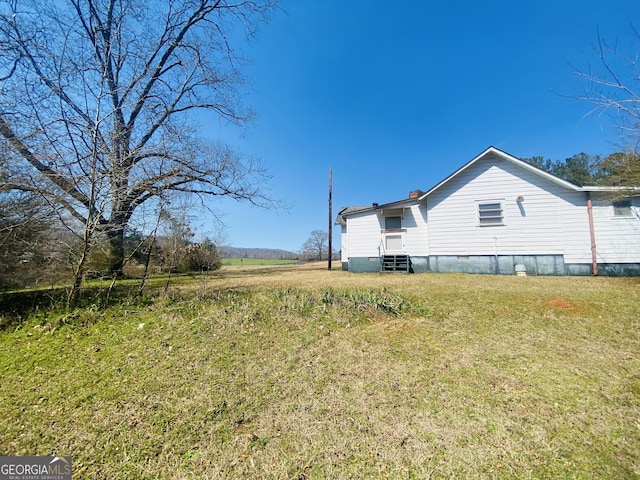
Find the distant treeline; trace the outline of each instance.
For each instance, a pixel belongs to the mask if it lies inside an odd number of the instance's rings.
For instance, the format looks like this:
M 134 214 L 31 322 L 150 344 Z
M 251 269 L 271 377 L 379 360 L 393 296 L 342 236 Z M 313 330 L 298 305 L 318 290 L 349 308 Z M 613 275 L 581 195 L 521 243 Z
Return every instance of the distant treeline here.
M 222 253 L 225 258 L 251 258 L 258 259 L 281 260 L 298 260 L 301 254 L 280 249 L 256 248 L 226 247 L 226 246 L 222 248 Z
M 582 153 L 577 154 L 564 160 L 553 160 L 539 156 L 528 158 L 522 158 L 522 160 L 532 165 L 578 186 L 592 185 L 613 186 L 640 186 L 640 156 L 634 153 L 617 152 L 604 157 Z

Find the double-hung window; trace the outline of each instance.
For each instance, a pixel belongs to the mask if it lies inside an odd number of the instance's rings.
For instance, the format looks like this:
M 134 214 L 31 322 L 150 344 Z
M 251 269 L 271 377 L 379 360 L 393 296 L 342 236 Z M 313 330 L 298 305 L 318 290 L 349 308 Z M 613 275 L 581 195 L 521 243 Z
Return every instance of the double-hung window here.
M 494 226 L 503 225 L 504 223 L 502 204 L 500 201 L 493 201 L 489 202 L 478 202 L 478 222 L 479 226 Z

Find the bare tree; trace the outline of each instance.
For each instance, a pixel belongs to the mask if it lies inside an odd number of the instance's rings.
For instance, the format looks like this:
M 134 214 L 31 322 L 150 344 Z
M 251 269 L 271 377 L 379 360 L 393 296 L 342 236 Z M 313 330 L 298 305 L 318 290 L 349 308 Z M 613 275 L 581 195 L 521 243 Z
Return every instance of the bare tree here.
M 302 252 L 305 258 L 321 261 L 323 258 L 327 258 L 328 252 L 328 235 L 325 231 L 319 230 L 314 230 L 310 233 L 310 237 L 305 242 L 302 247 Z
M 585 81 L 585 90 L 577 98 L 594 105 L 589 113 L 593 115 L 609 115 L 620 134 L 622 152 L 611 155 L 603 159 L 598 165 L 605 177 L 603 182 L 619 186 L 640 186 L 640 67 L 639 63 L 640 51 L 640 33 L 634 29 L 629 43 L 622 45 L 617 42 L 612 44 L 598 35 L 596 47 L 598 62 L 590 68 L 585 70 L 576 69 L 576 75 Z
M 195 233 L 191 226 L 191 220 L 188 213 L 189 209 L 188 203 L 181 202 L 178 206 L 173 206 L 172 211 L 166 210 L 160 212 L 161 222 L 162 241 L 161 244 L 162 266 L 168 273 L 165 286 L 164 293 L 167 293 L 173 272 L 179 272 L 183 273 L 189 270 L 187 266 L 187 246 L 192 243 Z
M 0 193 L 0 289 L 10 287 L 22 287 L 29 283 L 37 281 L 34 277 L 38 269 L 30 268 L 36 271 L 31 275 L 26 275 L 25 266 L 42 265 L 42 261 L 48 246 L 48 239 L 51 235 L 51 222 L 48 209 L 33 195 L 22 192 L 5 193 Z
M 202 243 L 197 245 L 197 248 L 192 253 L 193 257 L 192 262 L 192 266 L 198 269 L 202 272 L 203 276 L 202 296 L 204 297 L 207 293 L 208 281 L 210 272 L 219 269 L 221 266 L 221 260 L 220 251 L 213 241 L 207 237 L 203 241 Z
M 98 232 L 107 235 L 111 246 L 111 272 L 119 274 L 123 268 L 125 229 L 139 206 L 169 191 L 214 197 L 223 196 L 264 206 L 272 203 L 263 190 L 265 171 L 257 159 L 246 158 L 222 143 L 204 143 L 189 113 L 204 109 L 242 127 L 252 116 L 239 102 L 243 62 L 229 39 L 238 37 L 240 27 L 250 37 L 278 0 L 168 0 L 160 3 L 141 0 L 10 0 L 0 2 L 0 138 L 9 152 L 8 164 L 12 170 L 11 182 L 4 183 L 0 188 L 35 192 L 85 226 L 84 236 Z

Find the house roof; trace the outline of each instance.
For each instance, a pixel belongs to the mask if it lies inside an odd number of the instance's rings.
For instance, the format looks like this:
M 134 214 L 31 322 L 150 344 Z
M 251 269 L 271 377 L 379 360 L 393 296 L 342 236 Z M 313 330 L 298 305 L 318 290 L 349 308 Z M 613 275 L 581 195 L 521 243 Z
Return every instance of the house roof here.
M 419 198 L 411 198 L 384 204 L 373 203 L 372 205 L 347 207 L 341 209 L 338 214 L 335 223 L 337 225 L 346 225 L 345 217 L 358 213 L 375 210 L 379 210 L 400 208 L 414 204 L 419 203 Z
M 478 155 L 418 197 L 401 200 L 381 205 L 375 204 L 364 207 L 348 207 L 340 211 L 336 224 L 344 224 L 346 216 L 370 210 L 397 208 L 410 205 L 421 202 L 434 192 L 465 171 L 478 162 L 488 157 L 495 157 L 513 164 L 558 185 L 570 190 L 588 192 L 611 192 L 629 190 L 629 187 L 585 186 L 581 187 L 542 170 L 499 149 L 495 147 L 490 146 Z
M 527 170 L 552 182 L 571 190 L 579 191 L 589 187 L 579 187 L 571 183 L 544 171 L 525 162 L 495 147 L 491 146 L 485 150 L 457 170 L 424 193 L 420 198 L 421 201 L 454 178 L 478 162 L 490 156 L 497 157 Z
M 373 208 L 372 206 L 353 206 L 349 207 L 343 207 L 338 213 L 335 223 L 337 225 L 345 225 L 346 223 L 344 217 L 348 215 L 353 214 L 360 212 L 369 210 Z

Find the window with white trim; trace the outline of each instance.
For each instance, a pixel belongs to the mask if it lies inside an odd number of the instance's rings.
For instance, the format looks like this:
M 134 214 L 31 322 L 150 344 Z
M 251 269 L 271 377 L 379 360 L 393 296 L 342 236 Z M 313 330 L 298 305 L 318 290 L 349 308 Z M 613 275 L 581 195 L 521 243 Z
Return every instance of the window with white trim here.
M 478 222 L 479 226 L 493 226 L 504 225 L 503 218 L 502 202 L 486 202 L 478 203 Z
M 401 228 L 401 217 L 399 216 L 386 216 L 385 219 L 385 228 L 386 230 L 399 229 Z
M 616 217 L 628 217 L 633 215 L 631 201 L 629 200 L 618 201 L 613 203 L 614 215 Z

